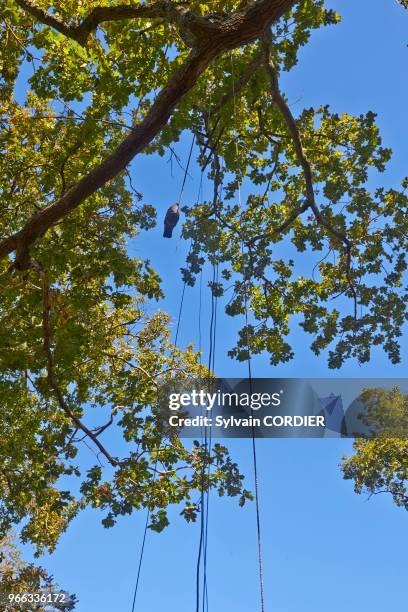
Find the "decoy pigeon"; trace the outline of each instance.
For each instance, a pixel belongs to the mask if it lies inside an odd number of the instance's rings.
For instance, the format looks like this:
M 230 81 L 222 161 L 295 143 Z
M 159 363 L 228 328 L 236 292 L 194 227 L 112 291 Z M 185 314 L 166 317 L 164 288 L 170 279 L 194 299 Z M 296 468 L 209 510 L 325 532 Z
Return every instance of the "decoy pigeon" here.
M 172 238 L 172 232 L 174 228 L 177 224 L 179 220 L 180 213 L 179 212 L 179 204 L 177 203 L 168 208 L 164 221 L 164 230 L 163 237 L 168 238 Z

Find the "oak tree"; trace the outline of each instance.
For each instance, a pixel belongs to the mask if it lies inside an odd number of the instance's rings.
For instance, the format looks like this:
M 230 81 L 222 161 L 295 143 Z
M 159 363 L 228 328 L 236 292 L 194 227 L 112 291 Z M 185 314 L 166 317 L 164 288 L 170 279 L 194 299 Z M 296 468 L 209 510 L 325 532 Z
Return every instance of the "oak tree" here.
M 400 360 L 399 342 L 406 313 L 407 179 L 392 189 L 369 189 L 369 172 L 384 172 L 392 152 L 383 145 L 374 114 L 334 114 L 327 105 L 293 114 L 280 84 L 281 73 L 292 69 L 314 29 L 336 24 L 341 17 L 318 0 L 191 1 L 3 0 L 1 7 L 0 172 L 1 207 L 0 278 L 0 383 L 2 436 L 0 442 L 0 527 L 3 532 L 25 517 L 22 536 L 41 549 L 54 547 L 59 536 L 79 510 L 88 505 L 105 510 L 104 525 L 111 526 L 117 516 L 145 506 L 151 510 L 152 528 L 161 530 L 167 523 L 166 507 L 181 502 L 186 520 L 193 520 L 199 508 L 198 490 L 214 487 L 245 502 L 251 494 L 243 488 L 243 478 L 224 446 L 215 445 L 210 455 L 200 443 L 188 449 L 162 425 L 155 401 L 158 381 L 207 374 L 192 346 L 184 351 L 170 342 L 169 317 L 160 310 L 147 315 L 162 297 L 161 282 L 148 259 L 130 256 L 127 241 L 156 224 L 156 211 L 135 188 L 137 178 L 129 165 L 139 153 L 162 155 L 188 131 L 196 137 L 197 162 L 214 183 L 213 199 L 185 207 L 182 235 L 192 244 L 183 273 L 185 282 L 193 286 L 206 258 L 221 271 L 211 290 L 220 297 L 231 284 L 234 293 L 225 310 L 232 317 L 250 312 L 229 355 L 241 361 L 265 351 L 274 365 L 290 360 L 293 354 L 288 336 L 292 318 L 312 337 L 311 347 L 317 356 L 327 350 L 330 367 L 339 368 L 348 358 L 368 362 L 372 346 L 381 347 L 394 364 Z M 299 274 L 294 259 L 312 252 L 322 255 L 314 275 Z M 97 455 L 84 474 L 83 445 Z M 245 203 L 237 197 L 244 178 L 251 187 Z M 282 258 L 280 244 L 286 244 L 293 257 Z

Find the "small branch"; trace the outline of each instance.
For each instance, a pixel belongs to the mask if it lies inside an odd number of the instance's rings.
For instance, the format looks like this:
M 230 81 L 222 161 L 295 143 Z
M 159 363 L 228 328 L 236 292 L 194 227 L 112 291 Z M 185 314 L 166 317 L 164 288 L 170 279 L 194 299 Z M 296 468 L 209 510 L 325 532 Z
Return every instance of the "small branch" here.
M 47 381 L 55 396 L 61 409 L 65 412 L 72 421 L 77 429 L 82 430 L 86 436 L 90 438 L 98 448 L 100 452 L 104 455 L 110 464 L 115 467 L 119 465 L 119 461 L 113 457 L 109 453 L 97 438 L 100 432 L 96 435 L 75 415 L 69 407 L 55 379 L 53 356 L 51 346 L 50 313 L 51 309 L 51 304 L 49 287 L 47 283 L 46 274 L 45 270 L 38 264 L 33 264 L 33 267 L 38 270 L 42 281 L 43 301 L 43 319 L 42 323 L 43 331 L 43 347 L 47 361 Z
M 266 127 L 264 118 L 263 116 L 261 107 L 257 106 L 256 110 L 258 119 L 259 129 L 260 133 L 274 146 L 280 145 L 280 141 L 273 138 L 275 137 L 282 138 L 283 135 L 269 132 Z
M 131 368 L 139 371 L 147 378 L 156 385 L 158 384 L 157 379 L 157 377 L 153 376 L 146 371 L 143 367 L 128 360 L 120 356 L 105 352 L 104 354 L 108 357 L 113 361 L 118 360 L 127 365 Z
M 108 422 L 102 426 L 99 427 L 93 430 L 94 435 L 97 437 L 103 433 L 103 432 L 113 424 L 113 416 L 112 414 Z
M 293 212 L 282 224 L 277 227 L 273 229 L 273 234 L 279 234 L 283 232 L 290 227 L 297 218 L 304 212 L 309 208 L 309 202 L 304 203 L 299 209 Z M 268 237 L 264 235 L 258 235 L 250 240 L 245 242 L 246 246 L 253 245 L 257 241 Z

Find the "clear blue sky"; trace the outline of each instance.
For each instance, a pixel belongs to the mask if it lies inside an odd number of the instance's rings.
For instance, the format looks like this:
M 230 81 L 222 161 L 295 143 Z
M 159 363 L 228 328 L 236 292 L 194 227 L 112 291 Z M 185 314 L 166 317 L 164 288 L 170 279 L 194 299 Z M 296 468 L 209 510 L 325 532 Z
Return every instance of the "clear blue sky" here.
M 408 598 L 406 553 L 408 544 L 407 515 L 383 495 L 369 501 L 354 494 L 351 482 L 343 482 L 338 466 L 341 456 L 352 448 L 349 440 L 267 440 L 258 442 L 267 612 L 379 612 L 402 609 Z M 377 111 L 385 145 L 394 148 L 394 158 L 382 181 L 395 185 L 407 174 L 408 132 L 406 113 L 408 94 L 408 17 L 393 0 L 331 0 L 328 4 L 343 14 L 343 24 L 314 33 L 310 44 L 302 52 L 299 64 L 282 83 L 295 112 L 307 106 L 328 103 L 336 110 L 354 113 Z M 86 511 L 75 520 L 53 555 L 44 557 L 41 561 L 67 589 L 79 594 L 79 612 L 130 612 L 145 515 L 141 513 L 120 521 L 114 529 L 104 530 L 100 523 L 101 515 L 95 511 Z M 241 510 L 234 500 L 219 500 L 212 495 L 210 505 L 208 564 L 210 612 L 251 612 L 259 609 L 255 513 L 254 503 Z M 141 612 L 194 612 L 195 570 L 199 535 L 197 526 L 187 525 L 174 509 L 172 525 L 160 535 L 149 532 L 136 611 Z M 148 255 L 163 278 L 167 297 L 163 307 L 176 317 L 182 287 L 179 272 L 187 246 L 178 240 L 162 241 L 160 226 L 130 244 L 132 254 Z M 162 159 L 139 157 L 132 166 L 133 181 L 146 199 L 163 212 L 178 198 L 182 174 L 174 166 L 174 179 L 170 174 L 170 166 Z M 316 358 L 308 348 L 309 338 L 296 331 L 293 338 L 297 358 L 285 366 L 271 369 L 266 356 L 254 360 L 254 376 L 333 377 L 323 359 Z M 368 365 L 361 367 L 350 361 L 336 376 L 401 377 L 407 374 L 408 344 L 405 337 L 402 364 L 392 367 L 379 350 Z M 225 354 L 234 343 L 236 323 L 221 313 L 218 327 L 216 369 L 219 375 L 238 377 L 246 374 L 245 366 L 234 363 Z M 197 339 L 198 288 L 187 291 L 181 334 L 182 344 Z M 248 478 L 248 486 L 252 489 L 250 440 L 230 440 L 229 447 Z M 196 200 L 199 171 L 194 169 L 186 191 L 185 201 Z M 208 329 L 209 294 L 204 281 L 204 330 Z M 180 144 L 176 150 L 185 160 L 189 143 Z M 317 258 L 310 253 L 310 268 Z

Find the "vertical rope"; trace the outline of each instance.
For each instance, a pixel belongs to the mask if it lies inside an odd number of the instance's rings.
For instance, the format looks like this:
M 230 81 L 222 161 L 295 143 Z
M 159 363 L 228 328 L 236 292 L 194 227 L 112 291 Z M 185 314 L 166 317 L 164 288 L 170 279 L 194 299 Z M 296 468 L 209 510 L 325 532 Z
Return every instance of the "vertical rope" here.
M 207 569 L 207 555 L 208 517 L 209 495 L 205 493 L 206 460 L 209 453 L 209 441 L 207 427 L 204 427 L 204 438 L 203 442 L 204 448 L 204 454 L 201 473 L 200 526 L 200 535 L 196 571 L 196 612 L 200 612 L 200 603 L 201 599 L 200 595 L 201 561 L 203 557 L 203 576 L 202 605 L 201 610 L 205 611 L 205 604 L 206 600 L 208 609 Z M 209 336 L 209 347 L 208 370 L 211 371 L 214 360 L 213 344 L 214 334 L 215 312 L 214 296 L 211 292 L 211 312 Z M 215 266 L 213 266 L 213 283 L 215 278 Z M 207 475 L 209 476 L 209 465 Z
M 148 528 L 151 512 L 150 505 L 147 511 L 146 520 L 143 533 L 142 544 L 139 559 L 138 568 L 132 605 L 131 612 L 135 612 L 135 608 L 141 572 L 143 561 Z M 179 207 L 181 204 L 185 186 L 193 151 L 195 142 L 195 134 L 193 137 L 190 148 L 187 164 L 185 170 L 182 184 L 179 197 Z M 178 316 L 175 338 L 175 344 L 177 344 L 181 321 L 186 287 L 186 281 L 184 281 Z M 160 447 L 157 450 L 154 472 L 153 485 L 156 479 L 156 473 L 158 458 Z
M 255 493 L 256 514 L 257 536 L 259 579 L 261 607 L 261 612 L 265 612 L 264 588 L 263 567 L 262 544 L 261 524 L 260 515 L 259 486 L 255 429 L 252 422 L 252 449 Z M 244 289 L 244 299 L 246 339 L 248 354 L 248 373 L 250 392 L 252 395 L 252 372 L 251 355 L 248 322 L 248 304 L 246 270 L 245 262 L 244 243 L 242 238 L 241 247 L 241 253 L 243 265 Z M 233 56 L 232 51 L 230 56 L 231 64 L 231 70 L 233 94 L 233 106 L 235 130 L 237 125 L 235 80 Z M 238 193 L 239 207 L 240 213 L 242 208 L 241 195 L 241 181 L 238 182 Z M 236 139 L 235 144 L 237 161 L 239 158 L 239 154 L 238 143 Z
M 204 427 L 202 443 L 204 447 L 204 453 L 201 477 L 201 497 L 200 502 L 201 506 L 200 519 L 200 535 L 196 571 L 196 612 L 200 612 L 200 593 L 201 561 L 203 558 L 203 577 L 202 600 L 202 612 L 209 608 L 208 599 L 207 564 L 208 542 L 209 508 L 209 498 L 210 494 L 209 487 L 205 493 L 206 460 L 211 451 L 211 427 L 209 438 L 207 428 L 208 427 Z M 216 299 L 211 292 L 211 314 L 209 336 L 209 349 L 208 368 L 209 372 L 214 371 L 215 361 L 216 308 Z M 202 290 L 202 272 L 201 270 L 200 279 L 199 331 L 199 342 L 201 348 L 201 322 Z M 208 115 L 207 122 L 208 128 L 211 117 L 211 110 L 212 90 L 210 90 Z M 207 478 L 209 483 L 211 466 L 208 462 L 207 473 Z M 203 178 L 203 173 L 207 164 L 202 168 L 201 175 L 201 181 Z M 215 278 L 214 264 L 213 266 L 213 277 L 212 281 L 214 284 Z
M 146 520 L 143 537 L 142 541 L 141 552 L 139 560 L 137 575 L 132 606 L 132 612 L 134 612 L 140 577 L 143 558 L 148 526 L 150 518 L 150 508 L 147 513 Z
M 182 199 L 186 182 L 187 177 L 192 155 L 193 150 L 195 142 L 195 135 L 194 133 L 192 140 L 190 148 L 189 153 L 187 164 L 185 170 L 182 184 L 181 188 L 178 202 L 181 207 L 181 205 Z
M 199 302 L 198 325 L 198 338 L 199 346 L 198 344 L 199 352 L 199 360 L 201 365 L 202 359 L 202 281 L 203 279 L 202 268 L 200 272 L 199 291 Z
M 254 475 L 255 495 L 256 512 L 257 534 L 258 558 L 261 607 L 261 612 L 265 611 L 264 590 L 263 564 L 262 545 L 262 536 L 261 531 L 260 508 L 259 483 L 258 475 L 257 454 L 255 432 L 253 421 L 251 426 L 252 438 L 252 448 Z M 252 379 L 252 371 L 250 343 L 248 325 L 248 303 L 246 285 L 246 279 L 244 279 L 244 302 L 245 314 L 246 336 L 248 355 L 248 373 L 250 392 L 251 395 L 253 390 Z M 242 255 L 244 258 L 244 251 L 242 245 Z
M 132 604 L 132 612 L 135 612 L 135 607 L 141 573 L 142 565 L 144 557 L 144 553 L 148 527 L 150 519 L 151 511 L 150 505 L 148 507 L 142 540 L 142 544 L 139 559 L 137 575 L 135 586 L 133 599 Z M 153 486 L 156 480 L 158 458 L 160 450 L 160 446 L 157 450 L 154 467 Z M 154 490 L 152 486 L 152 490 L 149 502 L 152 500 Z
M 204 561 L 203 584 L 203 612 L 208 612 L 209 608 L 207 574 L 207 558 L 208 538 L 209 516 L 209 506 L 210 496 L 208 490 L 206 497 L 206 514 L 205 518 L 204 545 Z M 214 314 L 213 322 L 212 345 L 212 359 L 210 369 L 215 374 L 216 337 L 217 325 L 217 317 L 218 297 L 214 296 L 213 302 Z M 213 274 L 214 282 L 218 284 L 218 263 L 214 265 Z M 212 426 L 209 429 L 208 448 L 210 453 L 212 448 Z M 209 463 L 207 470 L 207 477 L 209 481 L 211 470 L 211 466 Z
M 183 286 L 182 292 L 179 309 L 177 324 L 175 337 L 174 344 L 177 345 L 180 327 L 180 323 L 181 321 L 184 302 L 185 293 L 186 289 L 186 281 L 184 281 Z

